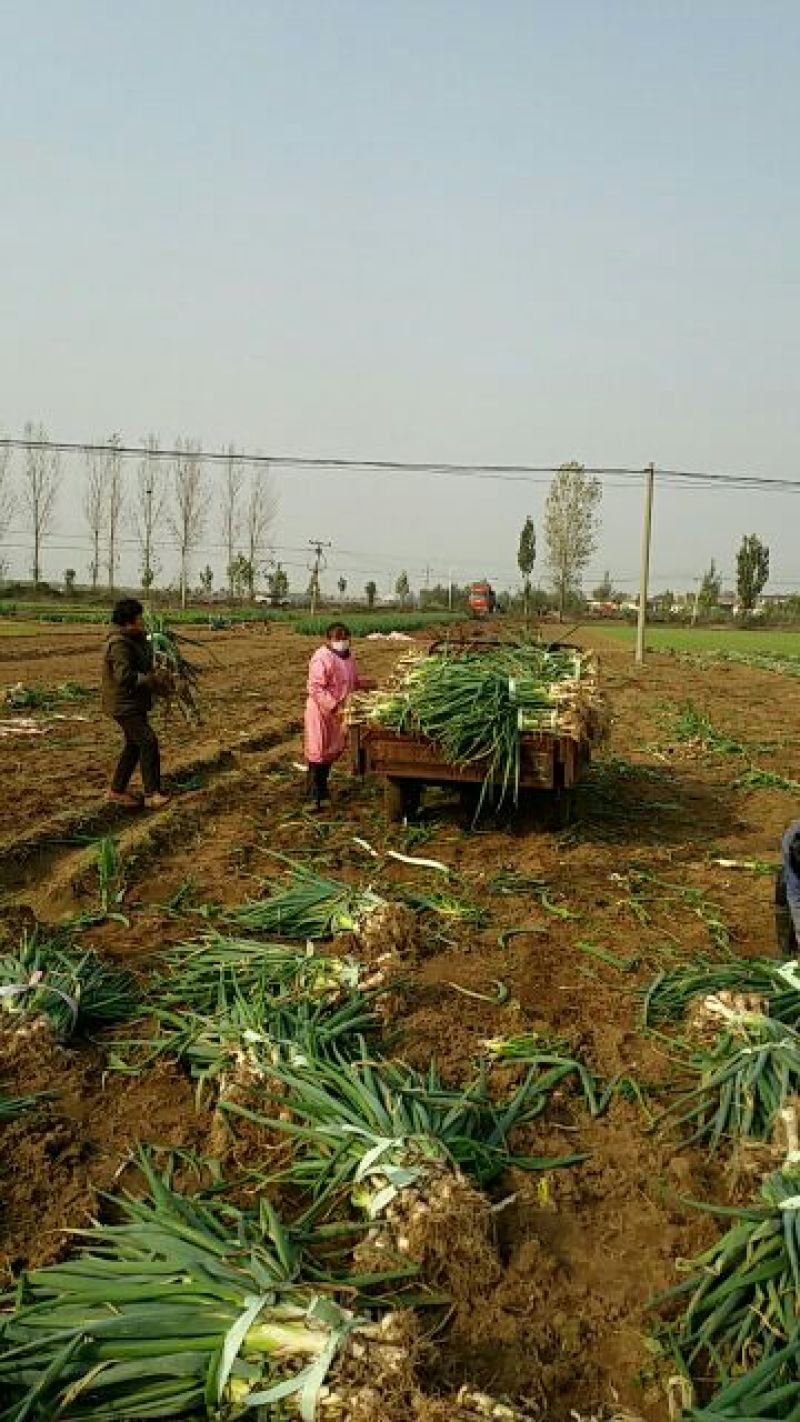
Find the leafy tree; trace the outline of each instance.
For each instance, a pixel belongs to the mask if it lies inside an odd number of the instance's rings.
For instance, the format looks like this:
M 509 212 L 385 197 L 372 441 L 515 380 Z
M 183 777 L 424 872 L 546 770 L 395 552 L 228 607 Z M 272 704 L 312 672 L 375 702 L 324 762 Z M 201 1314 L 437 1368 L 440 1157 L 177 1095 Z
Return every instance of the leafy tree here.
M 407 572 L 403 570 L 398 577 L 395 584 L 395 592 L 400 602 L 401 608 L 403 608 L 410 595 L 410 585 Z
M 71 595 L 74 593 L 77 573 L 75 569 L 69 568 L 64 571 L 64 590 L 67 595 Z
M 748 612 L 752 611 L 769 578 L 770 557 L 769 548 L 755 535 L 744 535 L 737 557 L 737 592 L 739 603 L 743 611 Z
M 373 609 L 377 593 L 377 585 L 375 581 L 371 579 L 366 584 L 364 589 L 367 599 L 369 609 Z
M 525 615 L 529 616 L 530 606 L 531 576 L 535 563 L 536 553 L 536 534 L 532 517 L 528 515 L 521 531 L 517 558 L 518 566 L 523 577 L 523 590 Z
M 703 576 L 697 596 L 697 605 L 700 610 L 707 612 L 711 609 L 718 606 L 721 594 L 722 576 L 716 566 L 715 561 L 712 557 L 709 567 Z
M 571 596 L 580 592 L 581 574 L 596 548 L 599 520 L 597 508 L 603 492 L 599 480 L 587 475 L 582 465 L 573 462 L 560 467 L 551 484 L 545 507 L 545 534 L 548 562 L 558 602 L 559 619 L 563 618 L 564 611 Z
M 233 595 L 242 598 L 249 585 L 251 569 L 248 559 L 240 552 L 228 567 L 227 572 L 229 587 L 233 589 Z
M 269 571 L 266 578 L 267 590 L 272 604 L 276 605 L 285 600 L 289 590 L 289 581 L 288 576 L 281 564 L 277 563 L 274 568 Z
M 435 610 L 440 609 L 447 609 L 451 606 L 456 607 L 464 607 L 468 601 L 469 593 L 469 588 L 454 584 L 446 584 L 438 583 L 430 587 L 419 589 L 419 605 L 421 609 Z
M 204 597 L 210 598 L 214 579 L 214 571 L 208 563 L 205 568 L 199 575 L 200 589 Z
M 344 576 L 340 576 L 337 585 L 340 596 L 340 599 L 344 597 L 347 587 L 347 580 Z

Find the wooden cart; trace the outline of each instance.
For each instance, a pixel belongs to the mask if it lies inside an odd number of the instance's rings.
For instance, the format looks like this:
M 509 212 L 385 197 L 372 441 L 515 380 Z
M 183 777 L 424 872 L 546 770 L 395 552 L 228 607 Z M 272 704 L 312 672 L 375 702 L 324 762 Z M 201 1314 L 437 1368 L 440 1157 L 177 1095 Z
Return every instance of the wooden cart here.
M 355 725 L 349 731 L 353 773 L 384 777 L 384 802 L 387 818 L 394 822 L 413 817 L 419 810 L 424 786 L 454 784 L 461 788 L 465 803 L 475 802 L 486 772 L 484 762 L 476 762 L 467 767 L 455 767 L 444 760 L 438 747 L 431 742 L 399 734 L 377 725 Z M 532 733 L 521 736 L 521 799 L 547 798 L 546 809 L 552 822 L 559 825 L 569 822 L 572 806 L 572 791 L 590 760 L 590 743 L 551 733 Z
M 487 771 L 486 762 L 477 761 L 467 767 L 456 767 L 445 761 L 439 748 L 431 741 L 400 734 L 375 724 L 355 724 L 350 729 L 350 751 L 353 772 L 358 775 L 378 775 L 384 778 L 385 811 L 390 822 L 413 817 L 419 810 L 425 785 L 454 785 L 460 787 L 463 801 L 474 809 Z M 574 788 L 590 761 L 591 747 L 588 740 L 579 740 L 553 732 L 525 733 L 521 736 L 520 799 L 529 803 L 537 802 L 553 825 L 562 825 L 568 822 L 572 812 Z M 471 636 L 463 641 L 464 648 L 473 654 L 497 646 L 501 639 Z M 552 642 L 551 649 L 578 651 L 571 643 Z M 454 647 L 453 642 L 434 642 L 429 649 L 432 655 L 445 646 Z

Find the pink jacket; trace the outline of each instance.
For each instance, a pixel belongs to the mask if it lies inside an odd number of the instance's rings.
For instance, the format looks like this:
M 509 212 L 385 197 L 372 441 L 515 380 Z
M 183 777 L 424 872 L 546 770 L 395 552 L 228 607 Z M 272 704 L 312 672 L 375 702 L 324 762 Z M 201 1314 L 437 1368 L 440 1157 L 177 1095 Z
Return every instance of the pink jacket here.
M 310 659 L 305 714 L 305 756 L 308 763 L 331 764 L 340 757 L 345 748 L 346 738 L 341 716 L 347 696 L 361 684 L 353 656 L 341 658 L 326 645 L 319 648 Z

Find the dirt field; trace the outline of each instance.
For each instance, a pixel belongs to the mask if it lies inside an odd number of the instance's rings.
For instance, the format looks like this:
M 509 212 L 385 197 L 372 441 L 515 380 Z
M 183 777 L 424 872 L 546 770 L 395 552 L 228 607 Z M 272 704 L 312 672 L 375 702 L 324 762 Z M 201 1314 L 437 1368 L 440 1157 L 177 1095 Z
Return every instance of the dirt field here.
M 523 822 L 466 832 L 457 804 L 433 796 L 419 828 L 386 827 L 379 788 L 335 771 L 333 808 L 319 820 L 306 814 L 298 762 L 305 668 L 312 643 L 278 626 L 199 635 L 209 658 L 202 727 L 194 732 L 173 718 L 162 731 L 167 775 L 178 791 L 170 809 L 150 817 L 109 810 L 102 797 L 116 749 L 116 727 L 98 717 L 93 699 L 58 705 L 59 721 L 31 712 L 46 734 L 0 736 L 4 814 L 0 833 L 0 887 L 3 933 L 10 942 L 33 917 L 49 923 L 93 906 L 98 891 L 91 840 L 112 832 L 119 842 L 129 926 L 112 921 L 85 929 L 82 940 L 138 969 L 165 945 L 201 931 L 203 905 L 241 902 L 278 868 L 268 851 L 278 850 L 382 886 L 415 873 L 405 867 L 378 873 L 352 837 L 443 860 L 461 876 L 460 889 L 485 911 L 485 926 L 455 925 L 430 944 L 415 977 L 403 1023 L 402 1055 L 418 1064 L 434 1055 L 450 1080 L 462 1077 L 486 1037 L 535 1027 L 565 1039 L 605 1081 L 620 1073 L 646 1087 L 669 1075 L 664 1050 L 641 1032 L 638 989 L 674 955 L 717 950 L 725 935 L 743 953 L 772 952 L 771 877 L 718 866 L 714 858 L 775 861 L 781 832 L 798 811 L 784 789 L 734 789 L 733 782 L 748 762 L 792 778 L 800 683 L 737 665 L 701 669 L 659 656 L 637 671 L 627 650 L 593 633 L 614 718 L 611 739 L 579 796 L 575 822 L 557 834 Z M 647 1299 L 715 1229 L 678 1197 L 729 1200 L 736 1187 L 720 1164 L 648 1132 L 648 1115 L 633 1091 L 619 1091 L 606 1114 L 594 1121 L 568 1108 L 522 1132 L 521 1149 L 541 1155 L 589 1151 L 586 1163 L 547 1176 L 515 1174 L 497 1195 L 516 1199 L 497 1215 L 503 1274 L 438 1341 L 433 1386 L 469 1380 L 497 1394 L 535 1398 L 549 1422 L 628 1408 L 652 1422 L 665 1417 L 664 1366 L 648 1345 Z M 65 1252 L 64 1229 L 84 1225 L 101 1191 L 121 1177 L 136 1141 L 208 1149 L 208 1129 L 187 1079 L 166 1066 L 134 1078 L 106 1072 L 100 1048 L 20 1050 L 0 1037 L 0 1079 L 24 1091 L 43 1089 L 59 1093 L 35 1114 L 0 1128 L 0 1261 L 7 1276 Z M 102 628 L 0 641 L 0 689 L 17 683 L 50 688 L 67 681 L 97 688 Z M 689 699 L 747 752 L 705 755 L 672 734 L 675 704 Z M 356 648 L 363 672 L 384 677 L 399 656 L 391 643 L 363 642 Z M 499 891 L 502 870 L 546 880 L 547 896 Z M 502 1005 L 456 991 L 452 984 L 489 997 L 499 981 L 509 990 Z M 416 870 L 422 888 L 432 876 Z

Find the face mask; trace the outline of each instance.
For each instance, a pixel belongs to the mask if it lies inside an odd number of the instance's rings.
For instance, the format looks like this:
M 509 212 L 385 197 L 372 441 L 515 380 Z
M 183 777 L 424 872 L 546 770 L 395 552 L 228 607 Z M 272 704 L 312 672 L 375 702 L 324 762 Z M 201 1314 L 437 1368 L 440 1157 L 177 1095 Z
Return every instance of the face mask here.
M 337 640 L 331 642 L 331 648 L 337 655 L 344 656 L 348 654 L 350 649 L 350 645 L 348 641 Z

